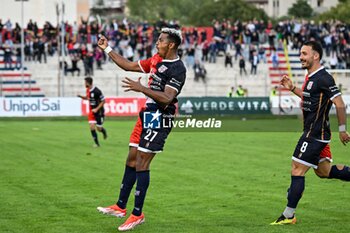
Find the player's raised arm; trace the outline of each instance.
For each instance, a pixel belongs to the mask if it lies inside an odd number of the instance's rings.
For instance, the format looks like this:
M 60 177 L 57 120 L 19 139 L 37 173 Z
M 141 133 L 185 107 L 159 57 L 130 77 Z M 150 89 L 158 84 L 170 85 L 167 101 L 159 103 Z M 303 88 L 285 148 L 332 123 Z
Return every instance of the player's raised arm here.
M 108 45 L 108 41 L 106 37 L 102 35 L 100 35 L 100 37 L 98 41 L 98 46 L 107 53 L 114 63 L 123 69 L 127 71 L 143 72 L 138 64 L 138 62 L 132 62 L 128 60 L 119 54 L 113 51 L 113 49 L 109 46 Z
M 302 90 L 301 89 L 296 87 L 293 83 L 291 79 L 286 75 L 283 75 L 281 80 L 280 83 L 281 85 L 292 92 L 296 95 L 301 98 L 302 94 Z
M 345 146 L 350 140 L 350 136 L 346 129 L 346 108 L 343 100 L 341 96 L 340 95 L 332 99 L 332 102 L 335 104 L 336 108 L 337 115 L 339 128 L 339 136 L 341 141 Z

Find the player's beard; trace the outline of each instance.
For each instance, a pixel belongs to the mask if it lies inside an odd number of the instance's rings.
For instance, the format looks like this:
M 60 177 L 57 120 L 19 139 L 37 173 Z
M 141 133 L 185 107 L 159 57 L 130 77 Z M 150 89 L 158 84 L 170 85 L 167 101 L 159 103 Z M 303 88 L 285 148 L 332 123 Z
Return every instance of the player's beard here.
M 300 62 L 305 63 L 303 64 L 302 65 L 302 69 L 308 69 L 312 67 L 313 66 L 313 62 L 312 61 L 305 60 Z

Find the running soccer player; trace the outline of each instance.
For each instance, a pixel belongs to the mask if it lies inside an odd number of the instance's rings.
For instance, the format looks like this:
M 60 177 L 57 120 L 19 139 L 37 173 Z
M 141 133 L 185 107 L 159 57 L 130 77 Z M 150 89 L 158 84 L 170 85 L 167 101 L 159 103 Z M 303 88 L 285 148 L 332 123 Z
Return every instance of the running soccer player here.
M 317 42 L 313 41 L 308 41 L 302 47 L 300 53 L 300 59 L 303 69 L 307 70 L 305 81 L 301 89 L 294 86 L 290 78 L 284 74 L 280 84 L 301 98 L 301 106 L 303 113 L 303 120 L 304 126 L 303 133 L 298 142 L 292 158 L 291 183 L 287 195 L 288 203 L 282 215 L 270 225 L 296 224 L 295 211 L 298 203 L 302 196 L 305 185 L 305 174 L 311 167 L 319 178 L 338 179 L 346 181 L 350 181 L 350 170 L 348 166 L 342 165 L 332 165 L 332 156 L 329 145 L 331 138 L 331 134 L 329 120 L 329 112 L 333 103 L 335 103 L 338 120 L 340 141 L 345 145 L 350 141 L 350 136 L 346 129 L 346 111 L 344 102 L 333 78 L 320 63 L 323 53 L 321 45 Z
M 177 30 L 168 28 L 163 28 L 156 44 L 157 52 L 154 56 L 148 59 L 135 62 L 131 62 L 113 51 L 108 45 L 107 39 L 102 35 L 98 42 L 98 46 L 106 52 L 109 56 L 118 66 L 127 71 L 150 73 L 148 87 L 143 86 L 140 82 L 140 78 L 136 81 L 126 78 L 122 81 L 125 91 L 130 91 L 141 92 L 147 96 L 146 105 L 140 112 L 138 119 L 130 137 L 129 149 L 129 153 L 126 161 L 126 165 L 118 200 L 116 204 L 108 207 L 97 207 L 100 212 L 118 217 L 125 217 L 127 212 L 126 209 L 128 199 L 131 191 L 136 182 L 135 201 L 134 208 L 130 216 L 123 224 L 118 227 L 118 231 L 125 231 L 130 230 L 145 221 L 144 214 L 142 210 L 147 191 L 150 181 L 150 164 L 156 153 L 161 152 L 171 129 L 170 127 L 164 127 L 154 128 L 146 126 L 147 116 L 151 115 L 152 121 L 161 117 L 166 117 L 172 120 L 175 113 L 176 108 L 175 104 L 185 82 L 186 74 L 186 69 L 183 63 L 178 56 L 177 50 L 182 41 L 181 32 Z
M 106 130 L 103 126 L 104 118 L 104 107 L 105 99 L 100 89 L 95 86 L 93 86 L 93 80 L 91 77 L 87 77 L 83 80 L 85 80 L 86 94 L 85 96 L 79 95 L 77 96 L 85 100 L 89 100 L 89 110 L 88 121 L 90 125 L 90 129 L 92 137 L 94 141 L 94 147 L 99 147 L 100 145 L 98 140 L 98 136 L 96 132 L 96 129 L 103 134 L 103 138 L 105 139 L 107 138 L 107 134 Z

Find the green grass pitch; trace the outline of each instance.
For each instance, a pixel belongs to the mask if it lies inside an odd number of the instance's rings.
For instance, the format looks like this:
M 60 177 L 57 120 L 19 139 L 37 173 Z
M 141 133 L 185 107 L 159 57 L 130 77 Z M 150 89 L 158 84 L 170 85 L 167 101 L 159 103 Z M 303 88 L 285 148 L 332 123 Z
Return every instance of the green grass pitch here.
M 291 156 L 300 134 L 300 119 L 277 120 L 269 119 L 261 120 L 248 120 L 244 122 L 250 125 L 270 124 L 282 129 L 286 126 L 294 128 L 299 132 L 174 132 L 169 136 L 164 152 L 157 155 L 151 166 L 151 182 L 144 208 L 146 222 L 132 232 L 155 233 L 201 233 L 226 232 L 231 233 L 264 232 L 338 232 L 348 232 L 350 228 L 350 183 L 332 180 L 321 180 L 311 171 L 307 174 L 305 191 L 297 211 L 298 224 L 291 226 L 271 226 L 267 225 L 280 215 L 286 204 L 286 191 L 290 182 L 290 170 Z M 96 211 L 96 206 L 105 206 L 115 203 L 118 194 L 128 148 L 128 138 L 135 121 L 128 120 L 108 119 L 105 124 L 110 137 L 104 142 L 100 134 L 101 148 L 92 148 L 92 141 L 86 120 L 78 119 L 60 120 L 0 119 L 0 232 L 53 232 L 57 233 L 72 232 L 116 232 L 118 227 L 124 220 L 102 215 Z M 336 132 L 331 145 L 335 163 L 350 164 L 350 150 L 339 142 Z M 134 199 L 131 195 L 127 209 L 132 210 Z

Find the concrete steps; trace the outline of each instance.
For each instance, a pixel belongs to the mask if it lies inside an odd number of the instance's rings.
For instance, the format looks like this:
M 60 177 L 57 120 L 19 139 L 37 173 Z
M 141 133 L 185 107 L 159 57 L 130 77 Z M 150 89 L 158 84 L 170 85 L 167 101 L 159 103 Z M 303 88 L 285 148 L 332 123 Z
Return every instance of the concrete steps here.
M 216 64 L 204 63 L 207 70 L 206 84 L 200 80 L 197 82 L 194 81 L 194 73 L 192 68 L 188 69 L 186 83 L 182 91 L 182 96 L 226 96 L 231 86 L 236 86 L 241 85 L 248 90 L 249 96 L 263 96 L 268 95 L 267 86 L 267 64 L 258 65 L 258 75 L 254 76 L 248 75 L 239 76 L 239 70 L 238 61 L 233 61 L 233 68 L 230 67 L 224 68 L 224 57 L 218 57 Z M 113 63 L 109 62 L 102 66 L 103 70 L 94 70 L 94 83 L 103 91 L 105 96 L 142 96 L 141 94 L 130 92 L 124 92 L 121 80 L 125 77 L 136 79 L 141 76 L 143 84 L 147 86 L 147 75 L 141 73 L 129 72 L 125 72 Z M 31 71 L 37 82 L 44 92 L 46 96 L 58 96 L 58 64 L 57 57 L 47 57 L 47 64 L 30 62 L 26 65 Z M 73 76 L 69 73 L 64 79 L 64 88 L 62 92 L 65 97 L 74 96 L 85 92 L 84 83 L 84 68 L 82 62 L 78 62 L 78 67 L 81 69 L 80 76 Z M 251 64 L 247 63 L 246 68 L 249 74 Z

